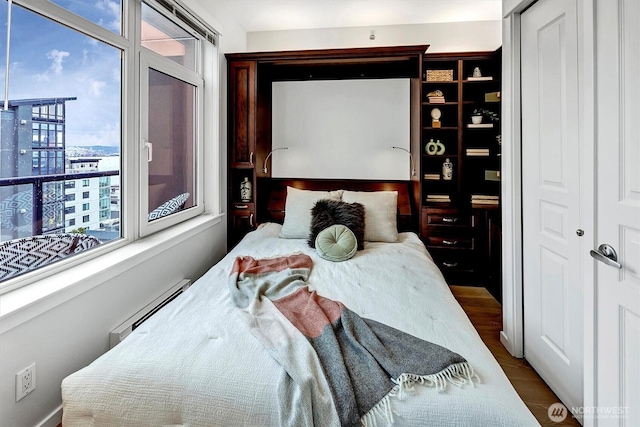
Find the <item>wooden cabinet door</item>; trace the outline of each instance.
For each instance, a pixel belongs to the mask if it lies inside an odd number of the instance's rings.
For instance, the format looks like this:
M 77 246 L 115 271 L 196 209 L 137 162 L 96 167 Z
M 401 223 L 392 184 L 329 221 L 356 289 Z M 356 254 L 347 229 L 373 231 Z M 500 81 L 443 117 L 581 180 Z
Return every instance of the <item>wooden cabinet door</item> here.
M 230 249 L 238 243 L 243 238 L 245 234 L 255 229 L 255 225 L 254 204 L 248 204 L 239 209 L 234 209 L 231 213 L 231 227 L 228 233 L 228 249 Z
M 229 98 L 228 111 L 229 117 L 230 167 L 253 167 L 255 159 L 256 133 L 256 112 L 257 108 L 256 97 L 256 61 L 231 61 L 229 65 Z

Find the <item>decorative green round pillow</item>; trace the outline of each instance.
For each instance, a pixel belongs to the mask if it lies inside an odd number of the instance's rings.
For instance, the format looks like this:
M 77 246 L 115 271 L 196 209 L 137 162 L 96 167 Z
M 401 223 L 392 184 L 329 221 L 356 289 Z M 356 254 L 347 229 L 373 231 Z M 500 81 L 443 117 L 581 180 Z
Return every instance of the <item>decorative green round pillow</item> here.
M 317 236 L 315 242 L 315 246 L 318 253 L 323 259 L 336 262 L 348 260 L 356 254 L 358 242 L 354 234 L 348 227 L 339 224 L 335 224 L 321 231 Z

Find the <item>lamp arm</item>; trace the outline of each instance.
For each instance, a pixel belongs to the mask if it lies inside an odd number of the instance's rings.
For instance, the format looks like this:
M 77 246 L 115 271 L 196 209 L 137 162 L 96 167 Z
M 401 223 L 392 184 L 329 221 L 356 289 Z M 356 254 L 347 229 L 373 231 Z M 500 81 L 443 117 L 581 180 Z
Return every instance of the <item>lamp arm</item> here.
M 411 175 L 414 176 L 416 175 L 415 163 L 411 152 L 408 150 L 402 147 L 395 146 L 391 146 L 392 149 L 397 149 L 402 150 L 408 153 L 410 157 L 411 165 Z
M 265 159 L 262 171 L 263 173 L 267 173 L 267 162 L 270 156 L 272 155 L 273 151 L 271 151 L 267 156 Z
M 287 147 L 280 147 L 272 150 L 266 157 L 264 161 L 262 172 L 265 173 L 269 172 L 268 171 L 267 166 L 267 162 L 268 160 L 275 151 L 282 150 L 286 150 L 289 148 Z

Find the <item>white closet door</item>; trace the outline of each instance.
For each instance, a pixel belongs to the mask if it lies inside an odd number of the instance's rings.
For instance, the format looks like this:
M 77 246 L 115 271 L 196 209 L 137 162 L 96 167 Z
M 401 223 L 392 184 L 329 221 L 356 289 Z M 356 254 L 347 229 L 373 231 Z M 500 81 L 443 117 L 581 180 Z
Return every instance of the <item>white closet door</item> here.
M 575 229 L 579 228 L 580 209 L 578 54 L 576 0 L 540 0 L 521 14 L 522 100 L 523 246 L 524 356 L 568 408 L 582 406 L 583 398 L 583 324 L 580 243 Z
M 607 2 L 596 2 L 597 42 L 597 113 L 598 117 L 597 210 L 597 245 L 608 244 L 616 251 L 620 268 L 594 261 L 597 271 L 596 317 L 597 321 L 596 384 L 597 407 L 602 413 L 595 415 L 597 425 L 640 426 L 640 127 L 640 25 L 640 2 L 636 0 L 619 0 Z

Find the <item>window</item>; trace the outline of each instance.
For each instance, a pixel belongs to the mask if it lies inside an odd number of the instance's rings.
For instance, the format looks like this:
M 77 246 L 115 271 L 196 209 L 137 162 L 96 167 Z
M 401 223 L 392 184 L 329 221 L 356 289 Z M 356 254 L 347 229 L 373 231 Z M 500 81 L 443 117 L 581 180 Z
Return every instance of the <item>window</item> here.
M 197 71 L 197 55 L 199 40 L 188 31 L 184 29 L 145 3 L 142 3 L 141 38 L 141 45 L 150 50 L 193 71 Z
M 155 158 L 148 162 L 148 211 L 150 212 L 172 199 L 182 194 L 189 195 L 184 203 L 184 208 L 194 207 L 194 198 L 190 196 L 195 194 L 195 170 L 194 159 L 196 136 L 196 100 L 197 86 L 153 69 L 149 67 L 148 74 L 148 134 L 155 150 Z M 157 182 L 161 182 L 165 185 L 157 186 Z M 179 116 L 181 120 L 171 120 Z
M 204 82 L 202 67 L 202 47 L 206 41 L 196 32 L 173 21 L 166 15 L 143 1 L 141 19 L 142 38 L 141 67 L 141 133 L 147 153 L 147 161 L 142 163 L 140 173 L 141 186 L 147 190 L 140 195 L 141 210 L 149 215 L 140 215 L 140 234 L 146 235 L 204 210 L 202 203 L 202 166 L 201 159 L 203 134 L 202 129 L 203 118 Z M 173 203 L 173 210 L 164 209 L 165 203 Z
M 50 123 L 42 122 L 40 116 L 36 117 L 33 117 L 32 128 L 32 146 L 34 149 L 43 148 L 64 148 L 64 125 L 60 123 Z M 56 118 L 55 121 L 58 122 L 64 120 L 64 118 Z
M 174 0 L 83 1 L 71 0 L 21 0 L 12 3 L 0 2 L 0 19 L 12 43 L 7 47 L 5 36 L 0 36 L 0 53 L 8 56 L 10 67 L 3 70 L 8 82 L 9 108 L 0 111 L 3 129 L 0 135 L 0 150 L 11 155 L 3 158 L 16 159 L 14 164 L 0 161 L 0 242 L 37 235 L 83 230 L 96 236 L 104 243 L 124 237 L 132 241 L 203 213 L 203 130 L 205 105 L 217 106 L 215 33 Z M 150 218 L 150 213 L 165 202 L 184 199 L 177 210 L 165 216 Z M 82 227 L 76 228 L 80 218 L 71 204 L 81 197 L 83 212 L 93 208 L 96 213 L 82 216 Z M 0 292 L 28 283 L 28 279 L 7 283 L 0 275 Z M 125 215 L 139 219 L 138 226 L 126 221 L 127 229 L 121 229 L 119 219 Z M 130 194 L 139 204 L 125 205 L 120 194 Z M 123 128 L 124 105 L 129 124 L 139 124 L 139 129 Z M 97 233 L 105 221 L 114 221 L 108 233 Z M 125 156 L 138 157 L 138 151 L 148 154 L 137 164 Z M 29 205 L 17 213 L 18 200 Z M 212 152 L 217 151 L 217 142 L 211 140 Z M 13 123 L 12 132 L 5 128 L 7 123 Z M 96 24 L 109 31 L 96 31 Z M 217 111 L 210 111 L 215 124 Z M 208 138 L 214 138 L 215 132 L 208 132 Z M 142 134 L 146 143 L 138 141 Z
M 102 26 L 107 29 L 121 35 L 122 27 L 122 3 L 120 0 L 100 1 L 81 1 L 59 0 L 50 0 L 74 13 Z

